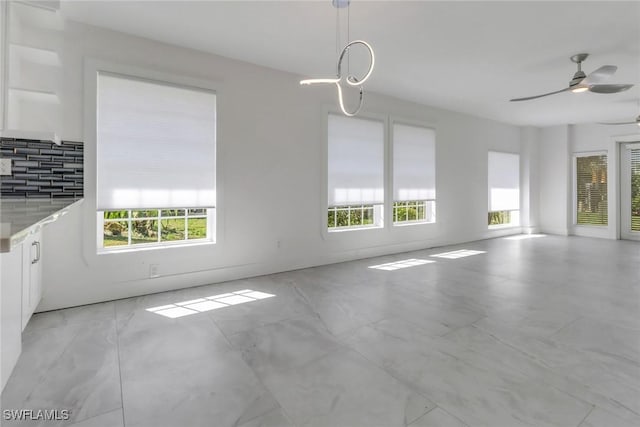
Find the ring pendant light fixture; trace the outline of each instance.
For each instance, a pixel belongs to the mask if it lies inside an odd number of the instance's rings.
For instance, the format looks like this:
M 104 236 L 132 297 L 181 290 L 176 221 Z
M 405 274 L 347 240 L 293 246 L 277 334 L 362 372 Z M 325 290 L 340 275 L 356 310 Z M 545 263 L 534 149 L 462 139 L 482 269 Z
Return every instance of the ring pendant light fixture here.
M 340 108 L 344 115 L 349 116 L 356 116 L 361 109 L 363 104 L 363 94 L 364 92 L 363 85 L 370 76 L 373 70 L 375 63 L 375 57 L 373 49 L 370 44 L 362 40 L 357 40 L 349 41 L 349 14 L 347 17 L 347 43 L 342 50 L 337 61 L 337 76 L 334 78 L 327 78 L 305 79 L 300 81 L 300 85 L 327 84 L 335 84 L 338 92 L 338 100 Z M 348 65 L 346 76 L 341 75 L 343 72 L 342 65 L 345 55 L 349 63 L 349 49 L 356 45 L 364 46 L 367 50 L 370 58 L 368 70 L 363 77 L 359 78 L 351 74 Z M 350 86 L 359 88 L 359 102 L 357 108 L 352 111 L 348 111 L 344 105 L 342 85 L 343 82 Z M 337 10 L 336 35 L 336 45 L 339 46 L 339 9 L 346 7 L 348 11 L 350 0 L 332 0 L 332 4 Z

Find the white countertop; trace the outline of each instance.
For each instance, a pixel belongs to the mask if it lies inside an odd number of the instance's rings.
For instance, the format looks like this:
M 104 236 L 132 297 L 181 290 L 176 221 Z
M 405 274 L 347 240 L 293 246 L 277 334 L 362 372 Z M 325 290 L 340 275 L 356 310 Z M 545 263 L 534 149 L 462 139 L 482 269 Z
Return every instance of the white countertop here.
M 64 198 L 52 199 L 3 199 L 0 199 L 0 252 L 9 252 L 12 248 L 21 243 L 30 234 L 36 232 L 43 226 L 58 219 L 58 218 L 67 213 L 71 206 L 81 203 L 83 199 Z

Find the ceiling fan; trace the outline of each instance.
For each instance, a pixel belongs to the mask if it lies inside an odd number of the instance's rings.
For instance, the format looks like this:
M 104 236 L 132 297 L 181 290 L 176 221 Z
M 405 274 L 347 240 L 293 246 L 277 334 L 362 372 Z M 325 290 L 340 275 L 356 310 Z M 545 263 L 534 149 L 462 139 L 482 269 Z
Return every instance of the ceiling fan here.
M 567 91 L 571 91 L 575 93 L 590 91 L 595 93 L 608 94 L 621 92 L 631 88 L 634 84 L 599 84 L 599 82 L 612 76 L 617 71 L 617 66 L 609 65 L 605 65 L 599 68 L 587 75 L 582 71 L 581 66 L 582 62 L 586 60 L 589 55 L 588 53 L 580 53 L 570 57 L 571 61 L 577 64 L 577 70 L 567 88 L 552 92 L 534 96 L 512 99 L 509 101 L 525 101 L 560 93 Z
M 602 122 L 598 124 L 607 125 L 626 125 L 635 124 L 640 127 L 640 115 L 638 115 L 633 121 L 621 122 Z

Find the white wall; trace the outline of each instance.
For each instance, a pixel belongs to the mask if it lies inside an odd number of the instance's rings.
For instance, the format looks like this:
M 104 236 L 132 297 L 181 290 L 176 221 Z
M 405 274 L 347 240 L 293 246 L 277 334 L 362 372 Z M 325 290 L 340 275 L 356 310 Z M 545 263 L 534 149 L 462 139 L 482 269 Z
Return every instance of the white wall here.
M 365 111 L 428 123 L 437 129 L 437 224 L 324 234 L 322 224 L 327 212 L 319 194 L 327 189 L 323 179 L 322 148 L 324 143 L 323 110 L 336 104 L 335 91 L 332 87 L 299 87 L 299 76 L 79 24 L 68 23 L 62 57 L 65 79 L 62 95 L 64 108 L 63 139 L 84 140 L 89 153 L 96 139 L 83 127 L 85 110 L 91 114 L 93 105 L 83 105 L 83 63 L 89 57 L 194 78 L 212 80 L 218 87 L 218 163 L 221 169 L 218 179 L 220 224 L 217 245 L 153 250 L 97 256 L 87 233 L 96 232 L 87 226 L 95 215 L 95 190 L 85 184 L 85 204 L 44 229 L 44 294 L 41 311 L 297 268 L 440 245 L 468 241 L 519 232 L 520 228 L 489 231 L 487 225 L 487 149 L 520 152 L 522 134 L 519 128 L 461 114 L 431 108 L 368 92 L 365 96 Z M 151 263 L 159 265 L 160 278 L 148 279 Z M 90 159 L 85 159 L 85 174 L 96 174 Z
M 540 129 L 533 127 L 521 127 L 521 158 L 520 167 L 521 203 L 521 224 L 524 232 L 529 233 L 535 233 L 539 231 L 538 221 L 539 215 L 539 184 L 538 180 L 539 162 L 539 151 Z
M 555 126 L 541 129 L 539 135 L 539 219 L 540 231 L 547 233 L 565 235 L 569 234 L 567 219 L 568 212 L 567 205 L 568 201 L 567 196 L 569 189 L 569 161 L 568 126 Z
M 557 234 L 617 239 L 619 235 L 620 222 L 618 206 L 619 202 L 619 141 L 640 140 L 640 132 L 636 125 L 620 126 L 607 126 L 595 124 L 580 124 L 578 125 L 559 126 L 541 129 L 540 134 L 539 190 L 540 204 L 540 228 L 542 232 Z M 574 161 L 575 154 L 586 154 L 592 152 L 605 152 L 608 157 L 608 226 L 579 226 L 575 224 L 574 217 L 575 202 Z

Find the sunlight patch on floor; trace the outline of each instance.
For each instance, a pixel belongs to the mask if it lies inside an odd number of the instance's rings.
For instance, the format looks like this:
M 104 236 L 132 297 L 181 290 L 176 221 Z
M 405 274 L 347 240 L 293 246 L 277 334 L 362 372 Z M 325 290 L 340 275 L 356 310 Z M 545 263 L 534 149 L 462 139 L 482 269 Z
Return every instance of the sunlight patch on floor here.
M 431 255 L 433 257 L 449 259 L 456 259 L 476 255 L 486 253 L 486 251 L 470 250 L 464 249 L 454 251 L 437 254 Z
M 222 294 L 180 302 L 165 305 L 146 309 L 147 311 L 167 317 L 172 318 L 177 318 L 185 316 L 209 311 L 234 305 L 246 303 L 268 298 L 275 297 L 275 295 L 263 292 L 246 289 L 240 291 Z
M 520 240 L 536 238 L 545 237 L 545 235 L 541 234 L 519 234 L 521 235 L 516 235 L 503 238 L 506 240 Z
M 435 262 L 431 260 L 415 259 L 409 259 L 403 260 L 378 265 L 370 266 L 367 268 L 382 270 L 390 271 L 416 266 L 422 265 Z

